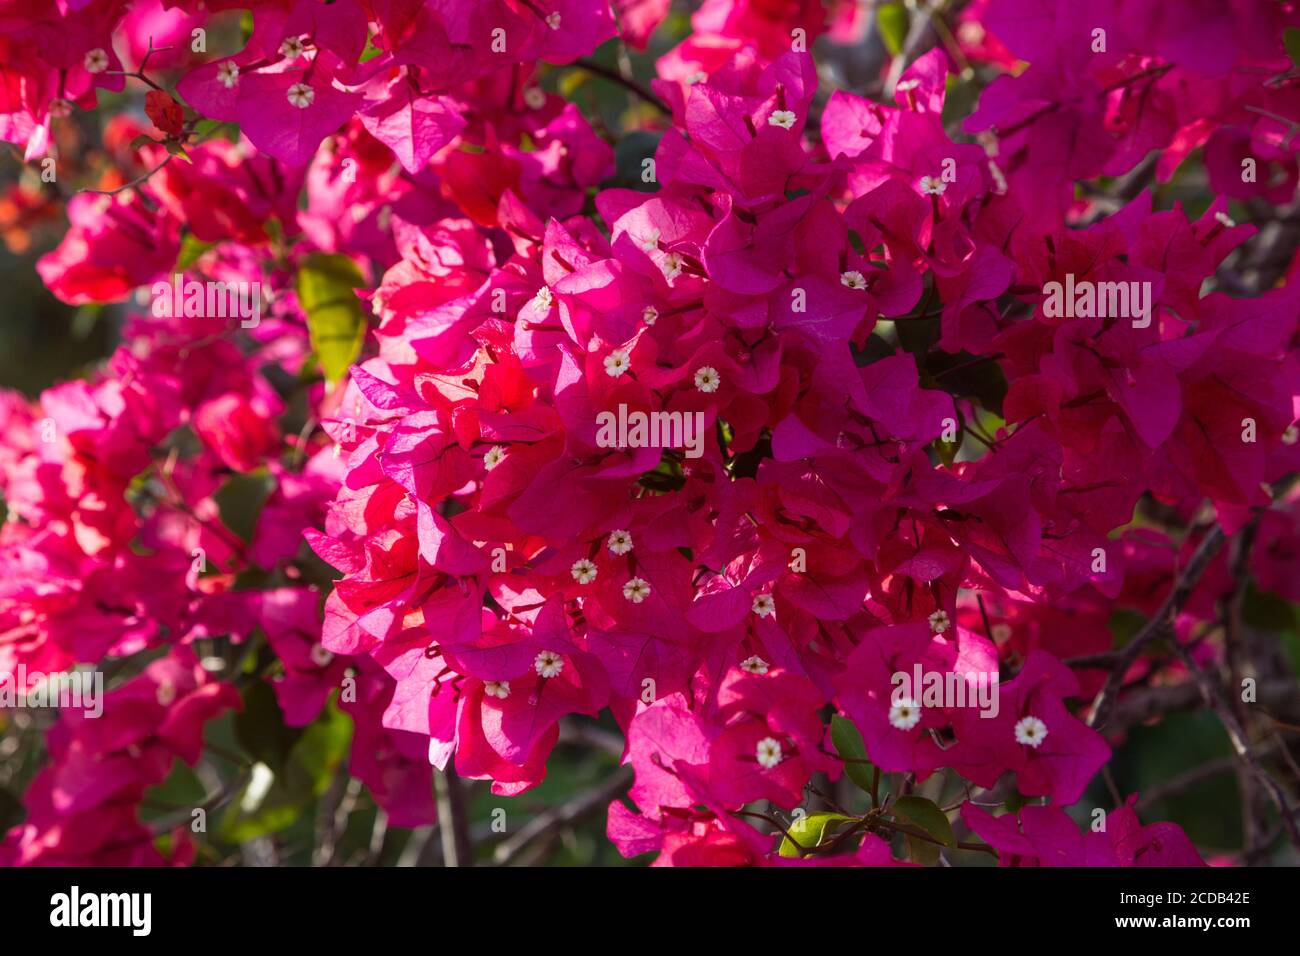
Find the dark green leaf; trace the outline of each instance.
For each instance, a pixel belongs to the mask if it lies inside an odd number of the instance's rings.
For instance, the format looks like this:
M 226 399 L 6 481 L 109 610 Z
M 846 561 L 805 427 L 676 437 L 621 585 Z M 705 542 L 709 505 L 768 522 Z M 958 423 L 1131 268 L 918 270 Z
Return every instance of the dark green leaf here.
M 270 786 L 260 792 L 252 791 L 258 784 L 256 776 L 233 803 L 222 820 L 220 831 L 222 837 L 231 842 L 242 842 L 284 830 L 295 823 L 317 798 L 325 792 L 345 757 L 351 741 L 352 721 L 331 704 L 317 721 L 306 729 L 292 746 L 280 772 L 276 772 Z M 264 776 L 266 770 L 256 771 Z
M 244 707 L 234 718 L 235 735 L 240 747 L 258 761 L 268 765 L 274 771 L 280 771 L 287 765 L 289 754 L 302 732 L 297 729 L 287 727 L 273 689 L 267 681 L 257 680 L 244 692 Z
M 908 848 L 908 855 L 912 861 L 923 866 L 936 866 L 939 862 L 940 847 L 933 843 L 910 835 L 905 835 L 905 841 Z
M 1286 51 L 1294 66 L 1300 69 L 1300 28 L 1294 27 L 1289 27 L 1284 32 L 1284 44 Z
M 213 494 L 223 524 L 245 541 L 251 541 L 261 509 L 276 485 L 275 480 L 265 468 L 251 472 L 232 476 Z
M 852 758 L 856 761 L 865 761 L 867 757 L 862 737 L 852 722 L 837 714 L 832 717 L 831 726 L 832 742 L 841 758 Z M 846 761 L 845 768 L 846 775 L 865 792 L 870 793 L 872 789 L 872 769 L 867 763 Z
M 937 804 L 930 800 L 916 795 L 909 795 L 898 798 L 889 808 L 896 816 L 917 826 L 944 845 L 950 847 L 956 847 L 956 841 L 950 821 Z

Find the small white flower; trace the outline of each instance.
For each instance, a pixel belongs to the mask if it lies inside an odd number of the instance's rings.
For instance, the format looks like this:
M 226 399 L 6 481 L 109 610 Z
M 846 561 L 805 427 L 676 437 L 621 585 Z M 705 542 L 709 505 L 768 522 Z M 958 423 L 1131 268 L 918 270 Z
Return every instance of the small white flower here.
M 686 77 L 685 83 L 691 86 L 707 81 L 708 77 L 707 73 L 703 71 L 698 71 Z
M 326 667 L 334 660 L 334 654 L 320 644 L 314 644 L 310 650 L 310 659 L 317 667 Z
M 697 389 L 706 394 L 712 394 L 720 388 L 720 376 L 715 368 L 708 366 L 703 366 L 696 370 L 694 377 L 694 384 Z
M 910 698 L 904 698 L 891 706 L 889 713 L 889 723 L 898 730 L 910 730 L 920 722 L 922 715 L 922 709 L 918 702 Z
M 772 737 L 766 737 L 759 741 L 756 747 L 756 756 L 758 764 L 767 769 L 773 768 L 780 764 L 782 757 L 782 749 L 780 743 Z
M 552 12 L 544 19 L 548 27 L 553 30 L 559 30 L 562 18 L 560 12 Z
M 621 376 L 630 369 L 630 357 L 628 352 L 620 348 L 611 352 L 604 360 L 604 368 L 607 375 L 616 378 Z
M 960 24 L 957 32 L 958 38 L 963 44 L 970 45 L 977 45 L 985 39 L 986 33 L 985 29 L 978 21 L 972 20 L 967 20 Z
M 642 603 L 650 593 L 651 589 L 649 584 L 643 579 L 639 577 L 633 577 L 624 584 L 622 589 L 624 597 L 630 602 L 634 604 Z
M 659 316 L 658 310 L 653 306 L 646 306 L 643 311 L 642 316 L 642 320 L 646 326 L 653 326 L 657 320 Z
M 950 619 L 946 612 L 942 610 L 937 610 L 929 616 L 928 622 L 933 633 L 938 634 L 942 634 L 950 627 Z
M 916 88 L 920 85 L 920 80 L 913 78 L 898 82 L 895 87 L 896 91 L 906 92 Z
M 1231 228 L 1235 227 L 1237 223 L 1225 213 L 1221 212 L 1216 212 L 1214 218 L 1221 224 L 1226 227 Z
M 485 455 L 483 460 L 486 470 L 491 471 L 501 463 L 506 456 L 506 449 L 502 446 L 498 445 L 492 447 Z
M 313 103 L 315 95 L 314 90 L 308 85 L 301 83 L 296 83 L 289 87 L 287 94 L 288 101 L 294 106 L 300 109 L 305 109 Z
M 535 310 L 545 314 L 551 309 L 553 302 L 553 295 L 548 286 L 541 286 L 531 301 Z
M 667 253 L 661 264 L 661 269 L 666 279 L 670 283 L 678 277 L 683 270 L 684 261 L 681 255 L 677 253 Z
M 591 561 L 587 559 L 578 559 L 571 567 L 571 575 L 577 583 L 585 585 L 589 583 L 596 578 L 598 571 L 597 566 Z
M 767 673 L 769 669 L 769 664 L 759 656 L 754 655 L 741 662 L 739 666 L 748 673 L 762 675 Z
M 238 65 L 232 61 L 227 60 L 218 65 L 216 73 L 217 80 L 227 89 L 232 89 L 238 84 L 240 73 L 240 69 Z
M 535 110 L 543 107 L 546 103 L 546 94 L 540 87 L 530 87 L 525 90 L 523 95 L 525 103 L 528 107 Z
M 797 116 L 793 111 L 785 110 L 775 110 L 768 116 L 768 124 L 785 129 L 791 129 L 795 124 L 797 120 Z
M 947 187 L 947 183 L 937 177 L 927 175 L 920 178 L 919 186 L 922 194 L 929 195 L 943 195 L 946 191 Z
M 611 532 L 608 537 L 606 544 L 608 550 L 613 554 L 619 556 L 624 555 L 633 549 L 633 541 L 632 537 L 628 531 L 619 529 Z
M 504 700 L 510 695 L 510 685 L 508 681 L 487 681 L 484 685 L 484 691 L 487 696 Z
M 290 59 L 295 59 L 303 55 L 305 48 L 301 38 L 297 37 L 288 37 L 281 44 L 279 51 L 282 57 Z
M 750 609 L 761 618 L 765 618 L 773 613 L 775 609 L 774 599 L 771 594 L 764 593 L 755 596 Z
M 105 50 L 101 48 L 96 48 L 86 52 L 83 62 L 84 69 L 89 73 L 94 74 L 98 74 L 104 72 L 109 66 L 109 58 Z
M 169 707 L 176 700 L 177 692 L 175 685 L 168 683 L 162 683 L 157 686 L 155 694 L 157 703 L 164 707 Z
M 1005 623 L 1000 623 L 992 626 L 990 635 L 995 642 L 1003 643 L 1009 640 L 1012 635 L 1012 629 L 1010 625 Z
M 647 235 L 637 241 L 640 248 L 647 253 L 652 252 L 658 247 L 661 231 L 657 229 L 652 229 Z
M 850 270 L 841 273 L 841 283 L 846 287 L 852 289 L 865 289 L 867 284 L 865 276 L 860 271 L 854 270 Z
M 537 654 L 534 663 L 536 672 L 539 676 L 549 679 L 558 676 L 564 668 L 564 660 L 560 654 L 547 650 Z
M 1016 723 L 1014 729 L 1016 742 L 1035 748 L 1040 746 L 1048 733 L 1048 729 L 1045 723 L 1040 719 L 1031 715 L 1023 718 Z
M 1283 443 L 1289 445 L 1294 445 L 1300 438 L 1300 431 L 1295 424 L 1291 424 L 1285 431 L 1282 436 Z

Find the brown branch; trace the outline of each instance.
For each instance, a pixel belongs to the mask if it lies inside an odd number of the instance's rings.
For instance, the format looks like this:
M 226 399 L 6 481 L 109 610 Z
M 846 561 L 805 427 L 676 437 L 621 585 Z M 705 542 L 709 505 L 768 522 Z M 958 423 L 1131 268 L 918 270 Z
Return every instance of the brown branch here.
M 163 161 L 142 175 L 120 186 L 110 190 L 104 190 L 84 188 L 77 192 L 84 193 L 108 196 L 113 196 L 142 184 L 172 161 L 175 157 L 169 154 Z
M 1174 622 L 1209 563 L 1224 542 L 1224 534 L 1217 525 L 1212 527 L 1195 551 L 1160 608 L 1119 653 L 1118 658 L 1105 684 L 1097 697 L 1087 722 L 1090 727 L 1099 728 L 1105 725 L 1125 675 L 1149 643 L 1172 629 Z
M 625 89 L 644 100 L 666 115 L 671 115 L 671 110 L 665 102 L 650 90 L 635 80 L 623 75 L 619 72 L 587 58 L 576 60 L 573 65 L 602 78 L 621 86 Z
M 1205 673 L 1181 644 L 1174 644 L 1206 701 L 1215 711 L 1228 734 L 1230 742 L 1239 759 L 1269 796 L 1281 816 L 1281 823 L 1293 845 L 1300 849 L 1300 831 L 1293 817 L 1294 809 L 1290 806 L 1285 793 L 1277 782 L 1269 775 L 1251 752 L 1245 732 L 1233 713 L 1232 708 L 1217 691 Z
M 1134 808 L 1140 815 L 1162 801 L 1178 796 L 1215 777 L 1233 770 L 1238 765 L 1235 756 L 1228 756 L 1208 761 L 1190 769 L 1141 794 Z M 1262 759 L 1272 755 L 1279 747 L 1279 743 L 1275 741 L 1260 747 L 1257 756 Z
M 1180 684 L 1141 688 L 1130 691 L 1114 706 L 1107 723 L 1107 732 L 1117 735 L 1132 727 L 1169 714 L 1194 709 L 1200 702 L 1199 690 L 1194 682 L 1188 681 Z M 1295 700 L 1297 688 L 1291 679 L 1278 679 L 1259 684 L 1257 690 L 1261 702 L 1270 702 L 1280 705 L 1287 705 Z
M 625 790 L 633 780 L 631 767 L 622 767 L 599 786 L 579 795 L 559 806 L 539 814 L 494 849 L 494 861 L 499 865 L 508 865 L 518 859 L 523 851 L 537 839 L 573 823 L 607 804 Z
M 1235 585 L 1221 612 L 1224 628 L 1224 655 L 1228 670 L 1228 687 L 1240 689 L 1242 673 L 1241 663 L 1245 650 L 1243 612 L 1250 579 L 1249 557 L 1259 524 L 1258 514 L 1243 529 L 1233 542 L 1230 561 L 1231 575 Z M 1241 808 L 1243 838 L 1248 851 L 1257 846 L 1264 835 L 1257 807 L 1259 793 L 1250 770 L 1243 762 L 1237 760 L 1237 774 Z M 1232 694 L 1230 701 L 1236 721 L 1247 733 L 1250 724 L 1249 715 L 1240 694 Z
M 450 761 L 444 771 L 435 771 L 434 781 L 444 865 L 450 867 L 469 867 L 474 865 L 473 846 L 469 831 L 463 786 Z

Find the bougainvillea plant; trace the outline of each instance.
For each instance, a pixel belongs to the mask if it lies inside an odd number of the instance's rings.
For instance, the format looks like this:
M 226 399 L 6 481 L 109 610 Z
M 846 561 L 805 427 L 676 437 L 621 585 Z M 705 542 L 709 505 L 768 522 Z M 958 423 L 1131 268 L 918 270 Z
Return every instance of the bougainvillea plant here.
M 5 0 L 0 3 L 0 138 L 10 145 L 0 220 L 7 245 L 80 320 L 111 325 L 116 347 L 36 394 L 0 393 L 0 864 L 647 862 L 663 865 L 1187 865 L 1283 862 L 1299 849 L 1300 349 L 1300 4 L 1285 0 L 921 0 L 912 4 L 781 0 Z

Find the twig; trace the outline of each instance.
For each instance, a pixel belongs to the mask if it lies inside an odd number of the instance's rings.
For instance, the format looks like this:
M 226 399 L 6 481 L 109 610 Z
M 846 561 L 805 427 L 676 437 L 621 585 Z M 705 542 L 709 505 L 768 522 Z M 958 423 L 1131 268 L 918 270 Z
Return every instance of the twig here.
M 592 746 L 616 758 L 622 759 L 624 749 L 624 742 L 622 737 L 605 729 L 594 723 L 573 718 L 561 721 L 560 743 Z
M 1166 799 L 1178 796 L 1206 781 L 1233 770 L 1237 765 L 1237 759 L 1231 755 L 1206 762 L 1190 769 L 1143 793 L 1135 805 L 1135 810 L 1140 814 Z M 1258 755 L 1261 759 L 1270 756 L 1279 745 L 1275 740 L 1260 748 Z
M 919 5 L 910 22 L 901 50 L 891 63 L 885 84 L 884 93 L 886 99 L 892 99 L 896 86 L 907 67 L 939 40 L 938 33 L 931 27 L 933 14 L 928 5 Z
M 944 847 L 949 846 L 920 828 L 894 821 L 887 821 L 881 820 L 876 822 L 876 826 L 898 831 L 918 839 Z M 956 842 L 956 848 L 984 852 L 997 856 L 997 850 L 987 844 L 964 842 Z
M 322 839 L 313 856 L 316 866 L 332 866 L 336 862 L 340 842 L 345 832 L 352 813 L 361 795 L 363 785 L 358 778 L 348 778 L 343 793 L 331 815 L 331 826 L 326 830 L 322 828 Z M 337 779 L 341 781 L 346 777 L 345 764 L 339 768 Z
M 635 80 L 625 76 L 617 71 L 586 58 L 576 60 L 573 65 L 621 86 L 647 102 L 666 115 L 671 115 L 671 110 L 666 103 L 654 93 Z
M 1123 648 L 1105 684 L 1097 697 L 1087 722 L 1089 727 L 1098 728 L 1105 725 L 1124 677 L 1147 645 L 1154 639 L 1170 629 L 1210 561 L 1224 543 L 1224 534 L 1216 524 L 1205 536 L 1178 578 L 1172 590 L 1156 613 Z
M 468 867 L 474 865 L 473 846 L 469 832 L 463 788 L 450 761 L 444 771 L 435 771 L 434 780 L 444 865 L 450 867 Z
M 108 196 L 112 196 L 133 188 L 141 184 L 158 172 L 176 157 L 169 154 L 163 161 L 142 175 L 120 186 L 110 190 L 104 190 L 84 188 L 77 192 L 84 193 Z
M 192 821 L 194 809 L 202 809 L 205 814 L 217 810 L 235 796 L 243 787 L 251 774 L 247 771 L 242 771 L 216 791 L 206 796 L 203 801 L 193 807 L 182 807 L 167 815 L 155 819 L 151 824 L 151 830 L 156 837 L 168 833 L 177 827 Z
M 612 800 L 626 789 L 632 781 L 633 776 L 631 767 L 622 767 L 601 785 L 579 795 L 561 805 L 540 813 L 494 849 L 494 861 L 500 865 L 508 865 L 516 861 L 527 846 L 542 835 L 571 824 Z
M 1171 713 L 1193 709 L 1200 700 L 1199 690 L 1193 682 L 1188 681 L 1180 684 L 1140 688 L 1128 692 L 1114 707 L 1107 723 L 1107 731 L 1116 735 L 1128 728 Z M 1259 701 L 1284 705 L 1294 701 L 1297 690 L 1295 682 L 1290 679 L 1277 679 L 1258 684 Z
M 1216 712 L 1241 763 L 1253 774 L 1255 779 L 1267 793 L 1279 812 L 1282 826 L 1294 846 L 1300 849 L 1300 831 L 1293 817 L 1294 809 L 1290 806 L 1285 793 L 1277 782 L 1269 775 L 1251 752 L 1245 733 L 1232 711 L 1231 707 L 1216 690 L 1205 673 L 1181 644 L 1175 642 L 1175 646 L 1206 701 Z
M 1222 609 L 1224 629 L 1224 654 L 1228 669 L 1228 686 L 1235 689 L 1241 686 L 1241 660 L 1244 653 L 1243 622 L 1244 605 L 1250 580 L 1249 557 L 1259 524 L 1258 514 L 1243 529 L 1233 542 L 1230 566 L 1235 587 Z M 1258 791 L 1248 768 L 1239 761 L 1237 774 L 1240 797 L 1243 834 L 1247 848 L 1254 848 L 1264 836 L 1257 808 Z M 1232 694 L 1230 700 L 1235 718 L 1245 731 L 1249 727 L 1249 714 L 1239 694 Z

